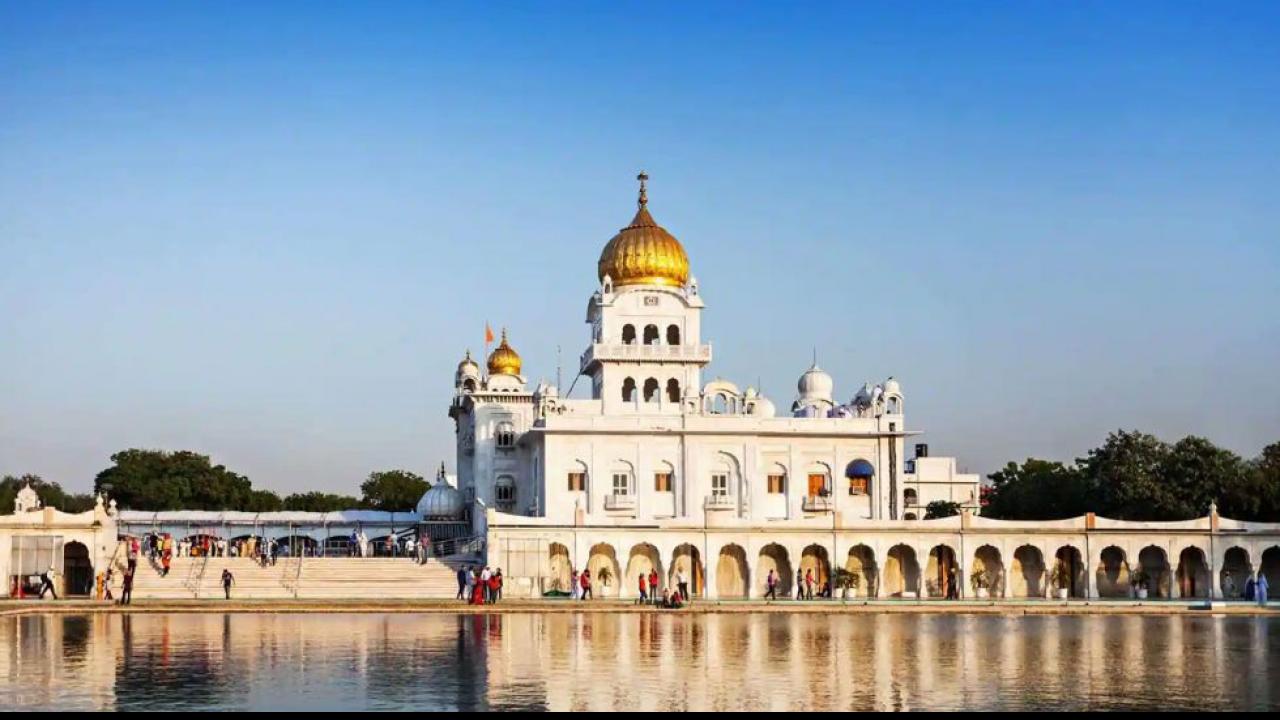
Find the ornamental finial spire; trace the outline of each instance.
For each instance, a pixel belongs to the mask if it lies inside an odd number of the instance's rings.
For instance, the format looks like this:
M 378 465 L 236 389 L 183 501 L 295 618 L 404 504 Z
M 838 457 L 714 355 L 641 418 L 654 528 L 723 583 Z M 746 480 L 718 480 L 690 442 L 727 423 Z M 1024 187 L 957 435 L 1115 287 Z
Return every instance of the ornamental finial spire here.
M 647 205 L 647 200 L 646 183 L 649 177 L 642 169 L 637 176 L 637 180 L 639 181 L 639 191 L 638 204 L 641 209 L 644 209 Z

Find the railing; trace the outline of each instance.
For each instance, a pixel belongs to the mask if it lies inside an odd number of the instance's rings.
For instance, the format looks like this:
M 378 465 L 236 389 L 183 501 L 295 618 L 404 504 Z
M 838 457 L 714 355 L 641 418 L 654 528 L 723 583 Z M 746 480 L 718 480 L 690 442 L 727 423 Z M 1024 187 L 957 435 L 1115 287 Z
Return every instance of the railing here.
M 830 512 L 834 510 L 834 502 L 830 497 L 824 496 L 806 496 L 802 502 L 802 509 L 807 512 Z
M 281 585 L 296 598 L 299 592 L 303 565 L 303 556 L 297 556 L 295 557 L 289 557 L 284 559 L 281 575 Z
M 628 510 L 635 509 L 637 500 L 635 495 L 625 494 L 613 494 L 605 497 L 605 510 Z
M 736 503 L 733 497 L 729 495 L 719 494 L 714 494 L 706 496 L 704 503 L 704 508 L 708 510 L 732 510 L 736 508 Z
M 486 541 L 485 535 L 464 537 L 441 540 L 431 542 L 431 550 L 430 557 L 446 557 L 456 555 L 483 555 Z
M 590 346 L 581 356 L 581 366 L 584 370 L 594 361 L 616 360 L 691 361 L 709 363 L 712 357 L 712 346 L 708 344 L 682 345 L 640 344 L 611 344 L 597 343 Z
M 183 584 L 188 589 L 192 592 L 194 598 L 199 600 L 199 593 L 203 578 L 206 572 L 210 556 L 209 552 L 201 555 L 200 561 L 192 564 L 188 571 L 188 575 Z

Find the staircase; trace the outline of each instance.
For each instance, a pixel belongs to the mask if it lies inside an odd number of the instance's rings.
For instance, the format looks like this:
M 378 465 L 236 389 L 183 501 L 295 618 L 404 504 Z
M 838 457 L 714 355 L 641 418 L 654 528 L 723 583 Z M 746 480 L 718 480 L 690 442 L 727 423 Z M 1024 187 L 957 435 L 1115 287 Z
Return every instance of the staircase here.
M 446 599 L 455 597 L 457 590 L 456 569 L 441 561 L 433 559 L 421 565 L 404 558 L 309 558 L 302 561 L 302 573 L 298 585 L 298 599 Z

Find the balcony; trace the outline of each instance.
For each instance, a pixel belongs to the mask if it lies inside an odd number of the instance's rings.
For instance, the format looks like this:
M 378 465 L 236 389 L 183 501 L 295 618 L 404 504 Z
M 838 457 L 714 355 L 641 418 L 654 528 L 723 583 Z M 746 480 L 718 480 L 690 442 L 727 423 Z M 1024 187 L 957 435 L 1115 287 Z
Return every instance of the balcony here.
M 736 509 L 736 502 L 733 497 L 727 495 L 714 494 L 706 496 L 704 503 L 704 509 L 712 511 L 723 510 L 732 510 Z
M 637 501 L 636 496 L 629 494 L 613 494 L 605 497 L 605 511 L 620 511 L 635 510 Z
M 834 503 L 831 497 L 827 496 L 807 496 L 803 499 L 802 508 L 803 512 L 823 513 L 834 511 Z
M 581 370 L 585 371 L 594 363 L 606 361 L 693 362 L 707 365 L 712 359 L 711 344 L 684 345 L 608 344 L 597 343 L 590 346 L 581 356 Z

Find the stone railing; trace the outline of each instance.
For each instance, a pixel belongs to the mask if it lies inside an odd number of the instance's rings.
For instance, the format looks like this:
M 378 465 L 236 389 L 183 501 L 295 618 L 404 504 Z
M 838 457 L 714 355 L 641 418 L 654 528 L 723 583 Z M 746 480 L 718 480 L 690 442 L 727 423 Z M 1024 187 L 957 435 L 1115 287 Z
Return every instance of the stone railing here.
M 613 494 L 605 497 L 605 509 L 610 511 L 615 510 L 631 510 L 635 509 L 637 500 L 635 495 L 627 494 Z
M 581 368 L 585 369 L 595 361 L 642 361 L 691 362 L 710 363 L 712 356 L 711 344 L 679 345 L 612 344 L 598 343 L 590 346 L 581 356 Z
M 834 503 L 831 497 L 817 496 L 807 496 L 803 499 L 802 506 L 803 511 L 808 512 L 830 512 L 834 510 Z

